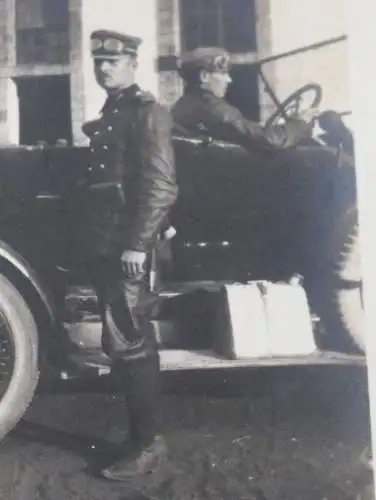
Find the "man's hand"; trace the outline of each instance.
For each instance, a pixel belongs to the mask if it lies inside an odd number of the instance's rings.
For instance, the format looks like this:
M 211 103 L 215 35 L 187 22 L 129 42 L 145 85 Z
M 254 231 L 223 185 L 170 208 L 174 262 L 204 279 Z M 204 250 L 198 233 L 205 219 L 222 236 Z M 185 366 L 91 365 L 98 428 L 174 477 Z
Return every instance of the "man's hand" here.
M 298 118 L 308 124 L 314 123 L 312 122 L 318 117 L 320 113 L 318 109 L 316 108 L 311 108 L 299 113 L 298 112 L 297 118 Z
M 132 250 L 125 250 L 121 256 L 121 260 L 123 268 L 129 277 L 133 277 L 139 274 L 142 274 L 145 270 L 146 257 L 146 253 Z
M 286 110 L 286 117 L 280 115 L 278 121 L 274 124 L 279 125 L 286 125 L 286 120 L 291 119 L 296 119 L 300 120 L 304 122 L 308 125 L 312 125 L 313 123 L 320 114 L 319 110 L 316 108 L 312 108 L 299 112 L 292 110 Z

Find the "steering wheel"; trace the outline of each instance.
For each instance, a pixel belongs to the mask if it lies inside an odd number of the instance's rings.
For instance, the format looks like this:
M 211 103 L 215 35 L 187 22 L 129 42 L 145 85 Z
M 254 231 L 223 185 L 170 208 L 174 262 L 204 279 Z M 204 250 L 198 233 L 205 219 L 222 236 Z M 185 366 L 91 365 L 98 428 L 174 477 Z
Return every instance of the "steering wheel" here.
M 313 108 L 316 108 L 321 103 L 323 94 L 321 85 L 315 84 L 307 84 L 295 91 L 279 105 L 279 109 L 275 112 L 266 120 L 265 127 L 267 127 L 278 124 L 281 119 L 284 120 L 289 116 L 298 114 L 303 111 Z M 301 106 L 307 102 L 310 102 L 309 106 Z M 308 95 L 312 93 L 312 97 Z

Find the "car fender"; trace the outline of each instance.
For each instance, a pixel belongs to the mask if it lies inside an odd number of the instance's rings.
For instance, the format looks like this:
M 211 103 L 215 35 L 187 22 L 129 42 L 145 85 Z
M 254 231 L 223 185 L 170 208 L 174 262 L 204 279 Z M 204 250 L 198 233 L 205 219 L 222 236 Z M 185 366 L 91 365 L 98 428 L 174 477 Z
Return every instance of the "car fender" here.
M 47 287 L 43 283 L 43 281 L 37 272 L 18 251 L 8 244 L 1 240 L 0 241 L 0 267 L 1 265 L 1 261 L 6 262 L 17 272 L 24 278 L 26 282 L 30 284 L 44 307 L 48 320 L 49 326 L 53 327 L 56 326 L 56 319 L 57 319 L 55 302 Z

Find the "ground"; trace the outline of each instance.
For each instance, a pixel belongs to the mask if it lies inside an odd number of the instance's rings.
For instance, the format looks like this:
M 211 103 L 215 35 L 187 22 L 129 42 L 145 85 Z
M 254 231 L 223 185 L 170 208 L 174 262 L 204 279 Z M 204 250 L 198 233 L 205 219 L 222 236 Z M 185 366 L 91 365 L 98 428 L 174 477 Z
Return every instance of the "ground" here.
M 338 500 L 355 499 L 362 480 L 357 460 L 369 437 L 368 405 L 364 369 L 354 367 L 300 367 L 234 372 L 177 374 L 165 376 L 162 400 L 161 423 L 170 447 L 170 460 L 159 477 L 142 484 L 111 483 L 96 476 L 96 470 L 115 456 L 117 449 L 116 444 L 126 437 L 124 422 L 124 401 L 121 396 L 103 393 L 75 394 L 52 391 L 38 396 L 22 422 L 3 444 L 0 450 L 0 498 L 6 500 L 268 500 Z

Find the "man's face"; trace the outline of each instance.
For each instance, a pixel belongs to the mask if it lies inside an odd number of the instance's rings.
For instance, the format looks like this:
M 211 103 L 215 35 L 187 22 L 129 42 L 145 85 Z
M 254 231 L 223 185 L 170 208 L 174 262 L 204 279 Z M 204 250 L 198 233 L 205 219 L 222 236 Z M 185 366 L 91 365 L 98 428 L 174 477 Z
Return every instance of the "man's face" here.
M 137 64 L 136 59 L 130 55 L 124 55 L 114 59 L 107 58 L 109 59 L 94 58 L 94 71 L 97 82 L 104 89 L 109 91 L 128 87 L 134 83 Z
M 232 81 L 231 75 L 227 72 L 209 72 L 204 70 L 201 73 L 202 88 L 210 91 L 216 96 L 220 98 L 224 97 L 227 91 L 229 85 Z

